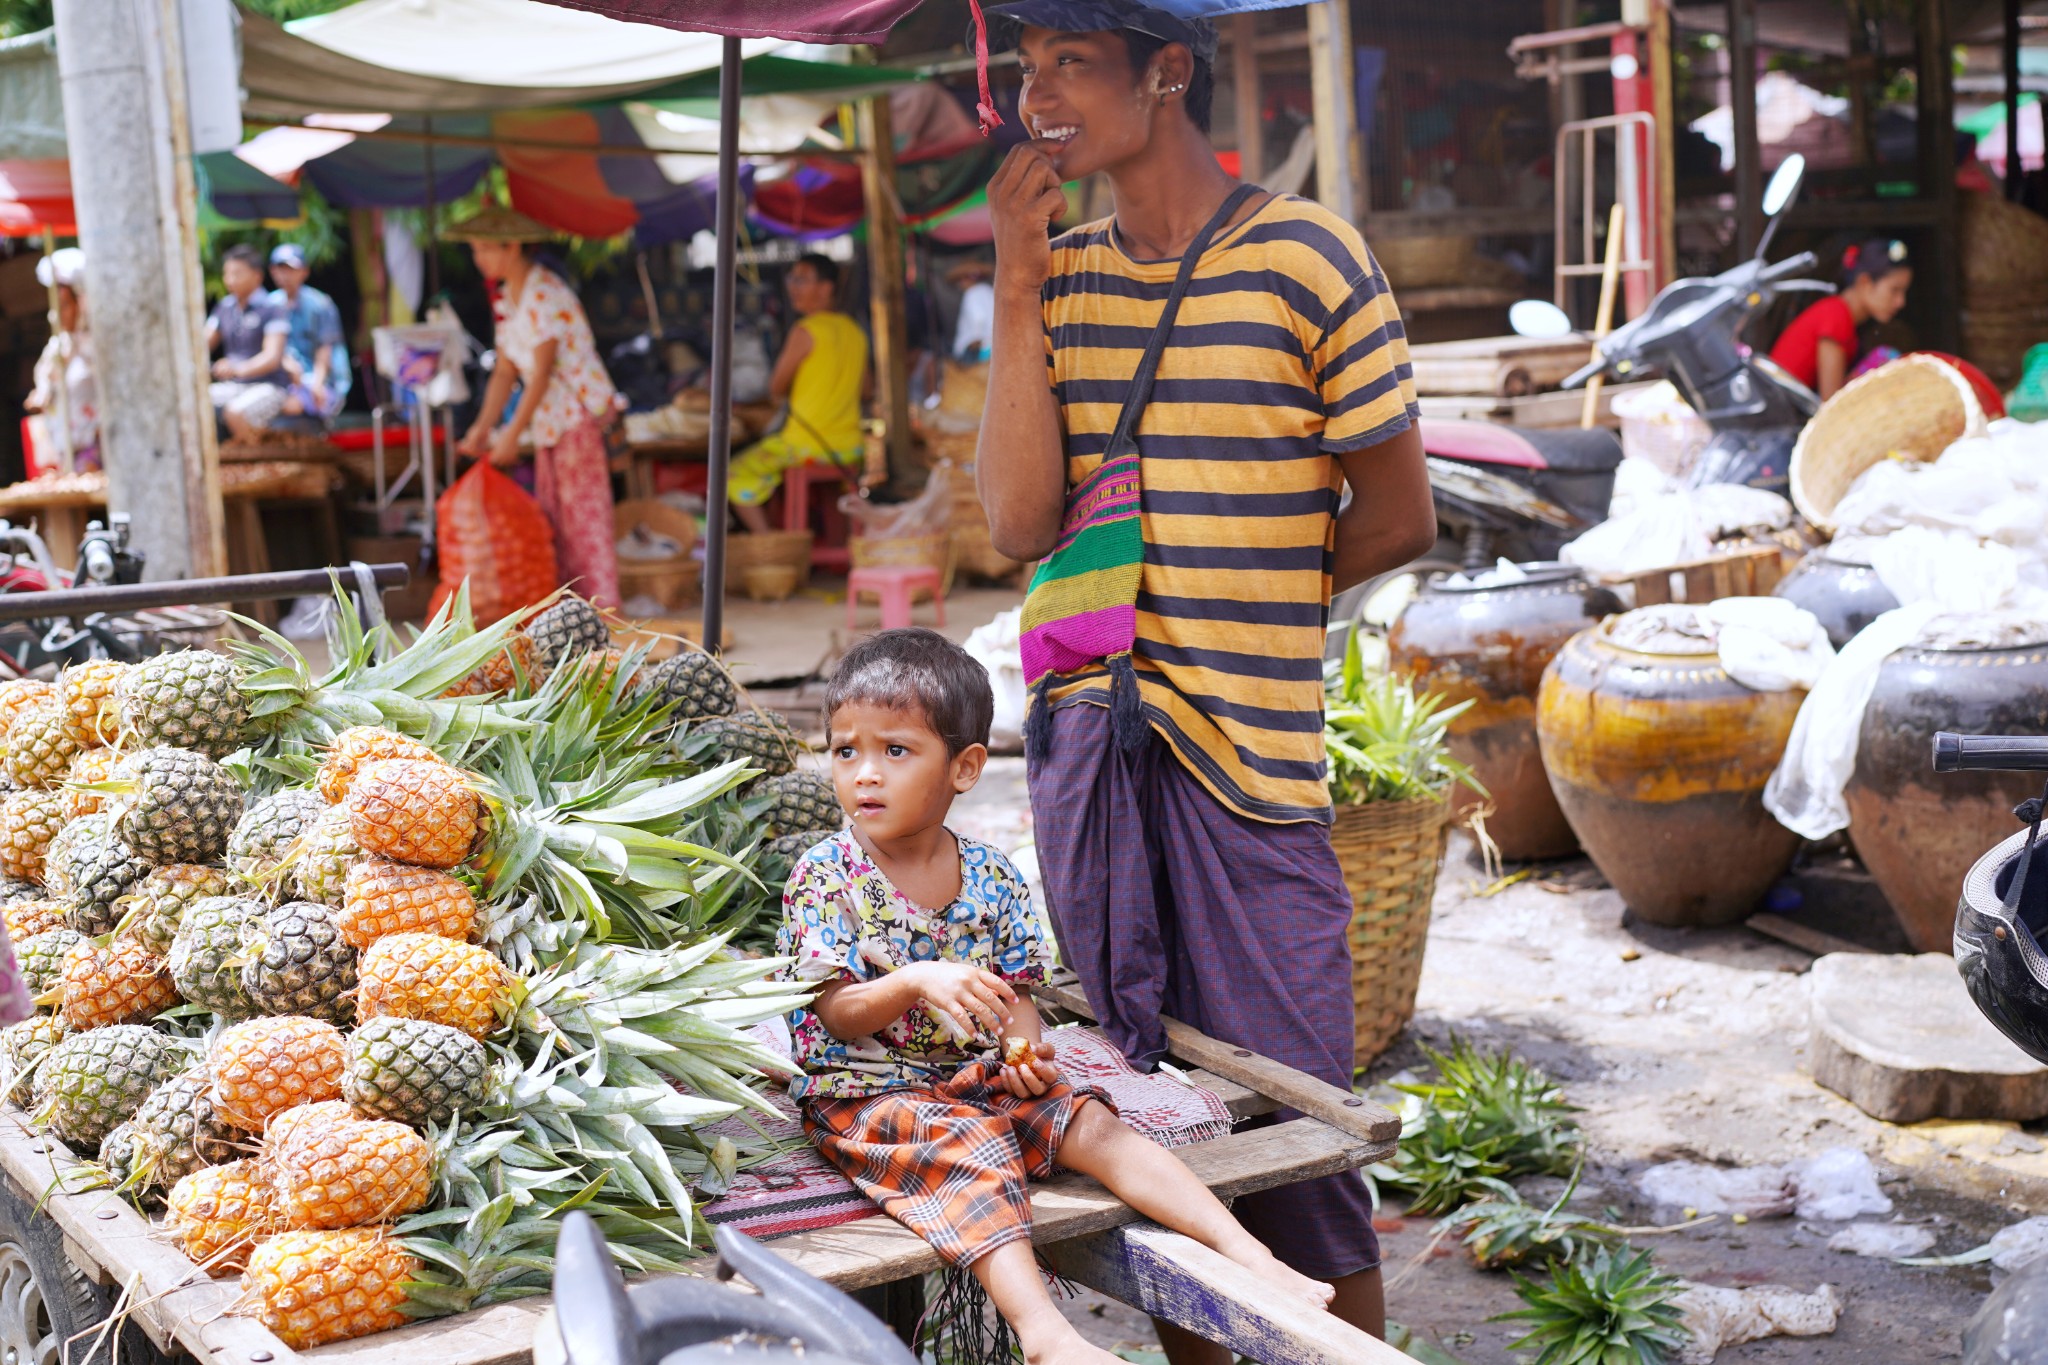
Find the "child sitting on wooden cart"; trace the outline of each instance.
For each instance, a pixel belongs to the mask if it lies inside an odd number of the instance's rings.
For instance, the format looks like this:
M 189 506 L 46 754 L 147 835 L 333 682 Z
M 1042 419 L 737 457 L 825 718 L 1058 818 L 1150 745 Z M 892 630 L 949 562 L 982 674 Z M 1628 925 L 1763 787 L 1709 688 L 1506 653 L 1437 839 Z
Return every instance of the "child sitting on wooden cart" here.
M 1043 981 L 1050 954 L 1026 885 L 1003 853 L 945 827 L 952 801 L 976 785 L 985 763 L 994 700 L 984 667 L 935 631 L 885 631 L 850 649 L 830 681 L 826 701 L 833 783 L 850 826 L 800 859 L 786 887 L 779 945 L 795 977 L 821 986 L 813 1005 L 791 1018 L 800 1073 L 791 1083 L 809 1136 L 828 1160 L 893 1217 L 924 1237 L 949 1264 L 968 1267 L 1013 1328 L 1033 1365 L 1117 1359 L 1085 1342 L 1051 1301 L 1032 1250 L 1028 1182 L 1065 1168 L 1092 1176 L 1135 1210 L 1214 1249 L 1285 1292 L 1326 1307 L 1333 1290 L 1287 1267 L 1248 1233 L 1179 1159 L 1125 1125 L 1099 1091 L 1067 1084 L 1026 987 Z

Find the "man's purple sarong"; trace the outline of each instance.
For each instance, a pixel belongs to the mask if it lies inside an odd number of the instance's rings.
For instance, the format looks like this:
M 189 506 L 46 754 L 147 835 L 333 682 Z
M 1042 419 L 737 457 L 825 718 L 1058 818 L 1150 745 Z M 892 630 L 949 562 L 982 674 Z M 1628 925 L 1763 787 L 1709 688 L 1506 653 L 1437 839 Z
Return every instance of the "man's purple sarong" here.
M 1138 754 L 1124 753 L 1112 739 L 1109 711 L 1083 702 L 1053 712 L 1051 754 L 1028 772 L 1039 865 L 1063 961 L 1078 974 L 1106 1034 L 1140 1070 L 1150 1071 L 1167 1050 L 1159 1015 L 1174 1017 L 1221 1041 L 1249 1049 L 1348 1090 L 1352 1082 L 1353 1006 L 1347 932 L 1352 905 L 1324 825 L 1253 822 L 1227 809 L 1181 764 L 1156 732 Z M 1357 1173 L 1343 1173 L 1238 1198 L 1234 1213 L 1281 1260 L 1312 1277 L 1330 1279 L 1373 1268 L 1381 1260 L 1366 1187 Z M 1240 1127 L 1299 1117 L 1287 1110 Z

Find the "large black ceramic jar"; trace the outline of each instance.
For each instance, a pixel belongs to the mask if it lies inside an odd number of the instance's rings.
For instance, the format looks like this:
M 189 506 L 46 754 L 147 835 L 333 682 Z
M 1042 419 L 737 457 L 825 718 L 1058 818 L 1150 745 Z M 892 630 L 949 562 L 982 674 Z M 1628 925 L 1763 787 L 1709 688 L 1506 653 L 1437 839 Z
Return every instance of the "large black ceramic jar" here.
M 1774 595 L 1791 601 L 1813 614 L 1819 621 L 1837 650 L 1879 615 L 1900 605 L 1870 565 L 1834 556 L 1832 547 L 1824 546 L 1808 552 L 1774 589 Z

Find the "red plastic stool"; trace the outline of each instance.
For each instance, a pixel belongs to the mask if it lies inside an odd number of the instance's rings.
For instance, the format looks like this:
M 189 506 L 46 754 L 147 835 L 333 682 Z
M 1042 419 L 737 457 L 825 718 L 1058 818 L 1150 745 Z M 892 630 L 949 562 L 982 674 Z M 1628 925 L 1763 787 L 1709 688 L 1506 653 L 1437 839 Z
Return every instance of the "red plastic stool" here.
M 784 471 L 782 525 L 785 531 L 811 530 L 811 492 L 814 485 L 850 487 L 848 475 L 838 465 L 828 462 L 797 464 Z M 839 571 L 850 567 L 850 552 L 845 543 L 845 518 L 838 510 L 834 488 L 827 487 L 828 500 L 820 506 L 825 518 L 825 533 L 814 541 L 811 566 L 828 571 Z
M 863 592 L 873 593 L 879 600 L 882 629 L 896 629 L 911 626 L 915 590 L 921 587 L 931 590 L 936 624 L 942 628 L 945 623 L 941 575 L 937 568 L 927 565 L 855 566 L 848 575 L 848 630 L 857 628 L 860 597 Z

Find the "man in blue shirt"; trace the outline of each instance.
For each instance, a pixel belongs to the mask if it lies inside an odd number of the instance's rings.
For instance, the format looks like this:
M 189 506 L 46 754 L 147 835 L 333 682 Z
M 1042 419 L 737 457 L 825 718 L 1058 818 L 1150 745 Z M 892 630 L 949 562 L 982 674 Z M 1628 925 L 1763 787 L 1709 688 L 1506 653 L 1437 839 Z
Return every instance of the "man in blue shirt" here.
M 236 441 L 253 441 L 282 414 L 290 380 L 284 365 L 289 321 L 263 290 L 262 258 L 254 248 L 242 243 L 226 251 L 221 277 L 227 292 L 210 314 L 206 327 L 209 349 L 218 346 L 223 356 L 212 365 L 211 397 L 217 413 Z
M 268 298 L 290 321 L 286 364 L 293 380 L 284 411 L 331 419 L 340 409 L 350 388 L 351 376 L 340 312 L 330 296 L 307 284 L 309 273 L 301 247 L 290 243 L 278 245 L 270 255 L 271 277 L 277 287 Z

